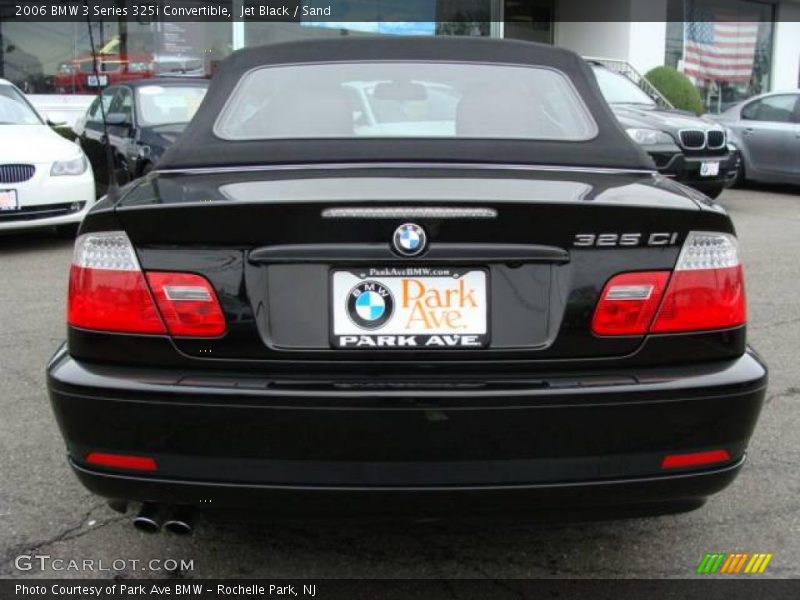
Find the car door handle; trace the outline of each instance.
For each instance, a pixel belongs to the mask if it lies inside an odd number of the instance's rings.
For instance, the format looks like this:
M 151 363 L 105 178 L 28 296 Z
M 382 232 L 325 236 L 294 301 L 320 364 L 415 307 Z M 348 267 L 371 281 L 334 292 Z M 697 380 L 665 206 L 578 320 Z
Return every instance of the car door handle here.
M 751 135 L 755 134 L 755 129 L 753 128 L 745 128 L 743 131 L 743 135 Z

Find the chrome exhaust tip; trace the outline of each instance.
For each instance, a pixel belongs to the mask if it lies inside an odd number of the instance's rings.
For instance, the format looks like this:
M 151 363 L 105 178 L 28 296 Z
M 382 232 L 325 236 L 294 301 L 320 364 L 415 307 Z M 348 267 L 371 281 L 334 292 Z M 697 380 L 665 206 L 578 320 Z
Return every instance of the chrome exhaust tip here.
M 140 531 L 148 533 L 157 533 L 161 528 L 161 520 L 162 522 L 160 507 L 156 504 L 144 502 L 138 514 L 133 521 L 134 527 Z
M 164 524 L 165 530 L 177 535 L 189 535 L 193 532 L 194 524 L 193 512 L 189 509 L 185 507 L 179 507 L 174 509 Z

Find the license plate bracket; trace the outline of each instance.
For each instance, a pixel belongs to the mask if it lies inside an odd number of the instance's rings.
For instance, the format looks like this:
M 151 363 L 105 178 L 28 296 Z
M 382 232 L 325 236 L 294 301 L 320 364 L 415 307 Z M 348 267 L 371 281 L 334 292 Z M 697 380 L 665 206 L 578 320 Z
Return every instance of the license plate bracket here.
M 485 347 L 489 341 L 489 273 L 483 268 L 419 267 L 376 267 L 378 268 L 335 269 L 331 271 L 329 304 L 331 316 L 330 342 L 332 347 L 343 349 L 422 350 L 475 349 Z

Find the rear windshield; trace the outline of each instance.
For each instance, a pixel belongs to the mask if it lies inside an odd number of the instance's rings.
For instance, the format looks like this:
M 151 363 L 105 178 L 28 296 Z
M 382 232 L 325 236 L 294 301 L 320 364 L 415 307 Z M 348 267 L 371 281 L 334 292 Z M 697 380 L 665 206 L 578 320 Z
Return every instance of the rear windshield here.
M 295 65 L 259 68 L 245 74 L 216 122 L 214 133 L 222 139 L 237 140 L 380 137 L 387 138 L 474 138 L 585 141 L 596 136 L 597 128 L 588 110 L 568 78 L 558 71 L 546 68 L 477 64 L 393 62 L 362 62 Z

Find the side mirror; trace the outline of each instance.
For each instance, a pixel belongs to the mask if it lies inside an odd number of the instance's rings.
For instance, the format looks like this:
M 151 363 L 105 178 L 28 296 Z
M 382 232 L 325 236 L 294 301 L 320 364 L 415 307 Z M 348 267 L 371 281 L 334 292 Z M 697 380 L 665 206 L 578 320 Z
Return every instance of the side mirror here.
M 132 125 L 129 117 L 124 113 L 117 112 L 113 112 L 106 115 L 106 121 L 108 125 L 115 126 L 119 126 L 123 127 Z
M 64 127 L 68 125 L 68 121 L 64 118 L 62 114 L 58 113 L 48 113 L 44 115 L 47 124 L 51 127 L 57 128 Z

